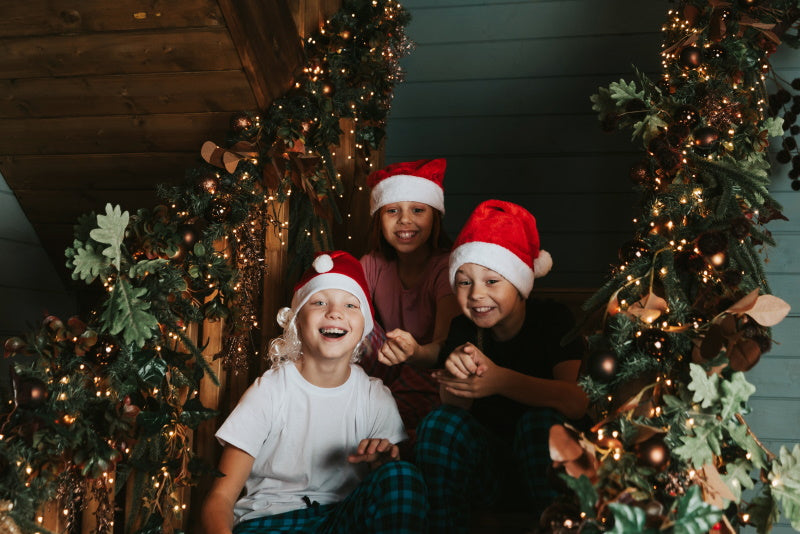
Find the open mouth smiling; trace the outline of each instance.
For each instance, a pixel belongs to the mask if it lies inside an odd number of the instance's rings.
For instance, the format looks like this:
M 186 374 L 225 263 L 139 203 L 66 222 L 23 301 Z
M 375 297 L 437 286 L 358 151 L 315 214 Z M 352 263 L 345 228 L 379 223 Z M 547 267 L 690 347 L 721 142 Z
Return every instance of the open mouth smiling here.
M 342 337 L 348 333 L 348 331 L 340 328 L 329 327 L 325 328 L 320 328 L 319 331 L 323 337 L 328 338 L 337 339 Z
M 416 236 L 418 232 L 416 231 L 400 231 L 395 233 L 395 234 L 399 239 L 403 240 L 407 240 L 411 239 Z

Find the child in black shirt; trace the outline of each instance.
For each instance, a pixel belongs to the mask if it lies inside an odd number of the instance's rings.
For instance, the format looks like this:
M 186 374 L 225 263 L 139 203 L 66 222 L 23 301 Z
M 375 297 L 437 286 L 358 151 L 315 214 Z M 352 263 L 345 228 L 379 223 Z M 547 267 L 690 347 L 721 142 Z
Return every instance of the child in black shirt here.
M 545 275 L 553 264 L 548 253 L 540 249 L 535 218 L 524 208 L 508 202 L 488 200 L 477 207 L 458 236 L 450 260 L 450 279 L 464 316 L 454 319 L 442 353 L 444 370 L 437 372 L 443 404 L 423 421 L 418 432 L 417 460 L 428 485 L 431 508 L 430 525 L 435 532 L 468 532 L 471 509 L 476 505 L 513 505 L 539 513 L 554 495 L 545 477 L 549 458 L 547 443 L 549 427 L 565 418 L 577 419 L 584 415 L 589 400 L 576 382 L 580 366 L 582 348 L 578 340 L 562 348 L 560 341 L 572 324 L 570 311 L 552 301 L 528 300 L 534 278 Z

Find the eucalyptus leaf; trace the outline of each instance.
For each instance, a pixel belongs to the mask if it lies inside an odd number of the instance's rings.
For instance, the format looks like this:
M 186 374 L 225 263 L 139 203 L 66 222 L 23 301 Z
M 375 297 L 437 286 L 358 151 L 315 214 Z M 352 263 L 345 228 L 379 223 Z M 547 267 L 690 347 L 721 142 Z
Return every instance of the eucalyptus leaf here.
M 778 457 L 773 462 L 772 468 L 768 475 L 771 485 L 771 490 L 773 495 L 779 503 L 783 513 L 789 520 L 794 529 L 800 529 L 800 445 L 795 444 L 791 452 L 782 445 Z
M 694 392 L 692 400 L 701 404 L 701 407 L 706 408 L 710 407 L 719 400 L 718 385 L 719 376 L 715 374 L 709 376 L 703 368 L 699 365 L 692 363 L 690 365 L 690 374 L 692 381 L 688 384 L 687 388 Z
M 72 277 L 74 280 L 80 279 L 88 284 L 95 280 L 110 264 L 109 259 L 95 250 L 93 245 L 90 242 L 83 245 L 76 241 L 73 248 L 68 252 L 70 259 L 67 266 L 73 268 Z
M 710 531 L 715 524 L 722 518 L 722 511 L 707 503 L 703 500 L 701 488 L 695 485 L 690 487 L 685 494 L 678 501 L 674 523 L 674 530 L 675 534 L 704 534 Z
M 646 527 L 646 516 L 645 511 L 640 508 L 612 502 L 609 506 L 613 512 L 614 516 L 614 526 L 612 530 L 608 531 L 611 534 L 653 534 L 658 531 Z
M 105 304 L 101 318 L 109 332 L 113 335 L 120 334 L 126 342 L 141 347 L 154 336 L 158 328 L 158 321 L 148 310 L 151 304 L 141 299 L 148 292 L 143 288 L 134 288 L 126 279 L 118 279 Z
M 623 105 L 629 101 L 640 100 L 644 98 L 644 91 L 637 91 L 635 82 L 627 82 L 621 78 L 620 81 L 609 84 L 610 98 L 616 102 L 617 106 Z
M 110 245 L 102 251 L 103 255 L 111 259 L 118 271 L 121 269 L 121 246 L 129 220 L 129 213 L 126 211 L 122 213 L 120 205 L 112 206 L 109 202 L 106 206 L 106 215 L 98 215 L 97 220 L 98 228 L 91 230 L 90 237 L 99 243 Z

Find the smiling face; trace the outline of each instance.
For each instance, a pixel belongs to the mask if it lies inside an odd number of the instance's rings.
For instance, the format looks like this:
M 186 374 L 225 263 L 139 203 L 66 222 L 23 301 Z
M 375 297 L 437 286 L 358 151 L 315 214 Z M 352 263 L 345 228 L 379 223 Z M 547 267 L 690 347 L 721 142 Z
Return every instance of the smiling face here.
M 380 213 L 381 228 L 384 239 L 399 253 L 410 253 L 427 244 L 432 232 L 434 217 L 434 208 L 426 204 L 418 202 L 403 201 L 385 205 L 381 208 Z
M 491 329 L 497 338 L 503 340 L 512 337 L 519 331 L 525 316 L 525 303 L 516 287 L 501 275 L 485 267 L 472 263 L 465 263 L 458 268 L 455 275 L 455 295 L 463 313 L 474 323 L 479 327 Z
M 297 326 L 304 356 L 329 360 L 350 359 L 364 332 L 364 318 L 358 298 L 347 291 L 340 289 L 325 289 L 312 294 L 300 310 L 297 317 Z

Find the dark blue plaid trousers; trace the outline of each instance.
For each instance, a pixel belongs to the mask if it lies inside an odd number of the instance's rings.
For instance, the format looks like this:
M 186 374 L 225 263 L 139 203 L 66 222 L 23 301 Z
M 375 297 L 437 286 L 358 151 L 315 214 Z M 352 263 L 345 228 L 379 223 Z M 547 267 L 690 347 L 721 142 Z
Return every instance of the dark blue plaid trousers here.
M 522 417 L 517 427 L 514 444 L 504 444 L 482 425 L 467 410 L 443 404 L 428 414 L 417 430 L 416 460 L 428 486 L 430 509 L 429 522 L 432 533 L 455 534 L 467 533 L 470 527 L 471 513 L 476 507 L 487 507 L 520 509 L 538 514 L 548 505 L 557 494 L 547 481 L 547 469 L 550 462 L 548 440 L 550 426 L 564 420 L 555 410 L 534 407 Z
M 261 534 L 284 533 L 321 534 L 354 534 L 358 533 L 381 534 L 414 534 L 427 532 L 428 503 L 426 486 L 418 469 L 412 464 L 402 461 L 390 461 L 369 474 L 343 501 L 334 504 L 320 505 L 314 503 L 309 507 L 280 514 L 253 519 L 239 524 L 233 530 L 234 534 Z

